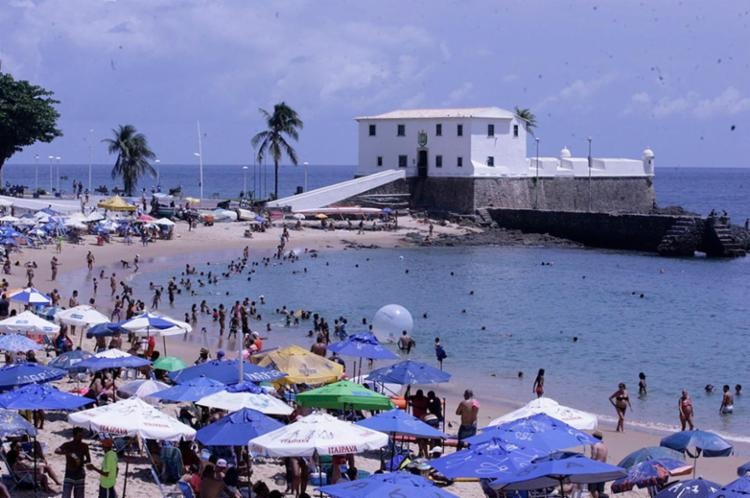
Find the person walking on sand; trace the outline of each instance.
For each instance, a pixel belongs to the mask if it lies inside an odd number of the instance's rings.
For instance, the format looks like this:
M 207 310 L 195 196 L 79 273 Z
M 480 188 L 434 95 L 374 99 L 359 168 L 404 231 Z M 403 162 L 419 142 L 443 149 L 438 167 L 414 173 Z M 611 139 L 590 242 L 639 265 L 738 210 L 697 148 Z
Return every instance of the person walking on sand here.
M 55 450 L 56 454 L 65 456 L 65 470 L 63 482 L 62 498 L 84 498 L 85 494 L 85 465 L 90 463 L 91 459 L 88 445 L 83 442 L 83 429 L 78 427 L 73 429 L 73 440 L 65 443 Z
M 723 385 L 723 391 L 722 402 L 719 410 L 720 414 L 725 415 L 732 414 L 733 410 L 734 396 L 731 394 L 729 385 Z
M 464 400 L 460 402 L 456 410 L 456 415 L 460 416 L 460 424 L 458 434 L 459 447 L 461 447 L 463 440 L 476 434 L 477 430 L 478 411 L 480 406 L 478 401 L 474 398 L 474 394 L 472 390 L 468 389 L 464 393 Z
M 630 401 L 628 392 L 624 383 L 620 383 L 618 386 L 618 390 L 613 393 L 609 398 L 610 403 L 615 407 L 618 419 L 616 430 L 618 432 L 624 432 L 624 421 L 627 408 L 633 409 Z
M 116 498 L 115 486 L 117 477 L 118 469 L 117 470 L 118 460 L 117 454 L 113 448 L 114 444 L 112 438 L 106 438 L 100 442 L 105 453 L 102 462 L 100 469 L 90 463 L 85 467 L 89 470 L 94 471 L 100 474 L 99 494 L 99 498 Z
M 544 381 L 545 369 L 539 369 L 536 377 L 533 384 L 532 391 L 536 394 L 538 398 L 542 397 L 544 393 Z
M 691 432 L 694 428 L 693 417 L 693 405 L 688 393 L 686 390 L 682 390 L 681 395 L 678 401 L 679 418 L 681 423 L 681 430 L 685 431 L 687 426 Z
M 57 276 L 59 264 L 60 264 L 56 256 L 53 256 L 50 262 L 51 272 L 51 281 L 55 281 Z
M 91 271 L 93 270 L 93 266 L 95 261 L 95 257 L 91 251 L 88 251 L 86 258 L 88 270 Z
M 608 456 L 608 449 L 603 440 L 603 434 L 599 431 L 594 431 L 592 434 L 594 438 L 598 440 L 595 444 L 591 446 L 591 459 L 600 462 L 606 463 Z M 601 482 L 597 483 L 592 483 L 588 485 L 588 489 L 592 498 L 599 498 L 604 491 L 605 482 Z

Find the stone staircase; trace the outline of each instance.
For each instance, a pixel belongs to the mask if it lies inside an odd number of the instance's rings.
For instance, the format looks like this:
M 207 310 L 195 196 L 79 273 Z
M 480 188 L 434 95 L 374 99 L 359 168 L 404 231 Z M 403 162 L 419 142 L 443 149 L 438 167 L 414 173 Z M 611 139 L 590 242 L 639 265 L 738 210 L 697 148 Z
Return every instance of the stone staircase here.
M 706 227 L 708 243 L 706 249 L 707 255 L 714 257 L 728 257 L 730 258 L 746 256 L 746 251 L 734 236 L 728 223 L 722 219 L 709 219 Z
M 657 248 L 658 253 L 663 256 L 679 257 L 680 256 L 692 256 L 700 244 L 702 239 L 701 229 L 696 219 L 687 217 L 682 217 L 677 219 L 664 235 Z
M 478 208 L 476 211 L 476 217 L 477 223 L 481 226 L 492 226 L 494 222 L 487 208 Z

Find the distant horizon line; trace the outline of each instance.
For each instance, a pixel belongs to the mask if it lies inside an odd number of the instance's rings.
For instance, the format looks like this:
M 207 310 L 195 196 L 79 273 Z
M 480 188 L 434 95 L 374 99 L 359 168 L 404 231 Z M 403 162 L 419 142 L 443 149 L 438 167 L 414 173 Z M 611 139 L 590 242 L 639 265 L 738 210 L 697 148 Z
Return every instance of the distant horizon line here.
M 743 166 L 737 165 L 706 166 L 696 165 L 662 166 L 657 165 L 655 169 L 749 169 L 750 165 Z M 208 163 L 203 165 L 204 168 L 217 167 L 226 167 L 228 166 L 241 168 L 246 165 L 249 168 L 262 166 L 264 165 L 257 165 L 238 163 Z M 6 162 L 3 167 L 14 166 L 49 166 L 49 161 L 41 161 L 37 163 L 16 163 Z M 311 164 L 307 167 L 347 167 L 356 168 L 357 164 Z M 159 166 L 183 166 L 198 167 L 196 163 L 159 163 Z M 79 166 L 88 167 L 88 162 L 78 163 L 62 163 L 61 161 L 60 166 Z M 112 167 L 112 164 L 100 163 L 92 163 L 92 167 Z M 279 167 L 302 168 L 301 164 L 296 165 L 290 164 L 280 164 Z M 265 164 L 266 167 L 273 167 L 273 164 Z

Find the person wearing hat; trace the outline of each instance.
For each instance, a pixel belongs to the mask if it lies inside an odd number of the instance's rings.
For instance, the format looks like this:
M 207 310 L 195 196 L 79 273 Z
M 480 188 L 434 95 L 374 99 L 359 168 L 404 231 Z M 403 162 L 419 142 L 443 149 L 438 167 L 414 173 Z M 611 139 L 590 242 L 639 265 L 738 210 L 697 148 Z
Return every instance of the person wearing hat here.
M 223 350 L 219 350 L 218 352 L 217 350 L 216 356 L 217 360 L 223 360 L 225 356 L 225 352 Z
M 105 438 L 100 442 L 105 453 L 102 462 L 101 469 L 89 463 L 85 468 L 100 473 L 99 498 L 116 498 L 115 486 L 118 472 L 118 458 L 117 454 L 114 450 L 114 441 L 110 438 Z
M 84 498 L 85 492 L 85 465 L 90 464 L 91 460 L 88 443 L 83 442 L 83 429 L 76 426 L 73 430 L 73 440 L 65 443 L 55 450 L 56 454 L 65 456 L 65 470 L 63 482 L 62 498 Z

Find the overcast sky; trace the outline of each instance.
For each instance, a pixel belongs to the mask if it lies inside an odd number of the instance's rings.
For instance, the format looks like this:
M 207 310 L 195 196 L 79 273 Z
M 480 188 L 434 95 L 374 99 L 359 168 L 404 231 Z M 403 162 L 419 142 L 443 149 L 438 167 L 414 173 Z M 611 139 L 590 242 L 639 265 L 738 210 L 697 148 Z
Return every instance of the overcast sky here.
M 283 100 L 297 110 L 306 124 L 297 147 L 301 160 L 316 164 L 355 164 L 357 155 L 355 115 L 380 113 L 397 108 L 462 106 L 530 107 L 538 116 L 542 154 L 556 155 L 565 144 L 576 154 L 585 155 L 585 136 L 593 136 L 594 155 L 638 157 L 645 146 L 653 147 L 660 166 L 750 166 L 750 1 L 500 1 L 261 1 L 163 0 L 2 0 L 0 11 L 0 57 L 3 71 L 52 89 L 60 101 L 60 125 L 65 135 L 50 145 L 33 146 L 11 158 L 11 163 L 33 162 L 33 156 L 61 155 L 65 164 L 87 162 L 87 136 L 96 138 L 95 163 L 110 162 L 99 142 L 115 125 L 131 123 L 146 134 L 163 163 L 193 163 L 196 146 L 196 120 L 201 120 L 206 163 L 241 164 L 253 161 L 249 138 L 264 126 L 257 110 Z

